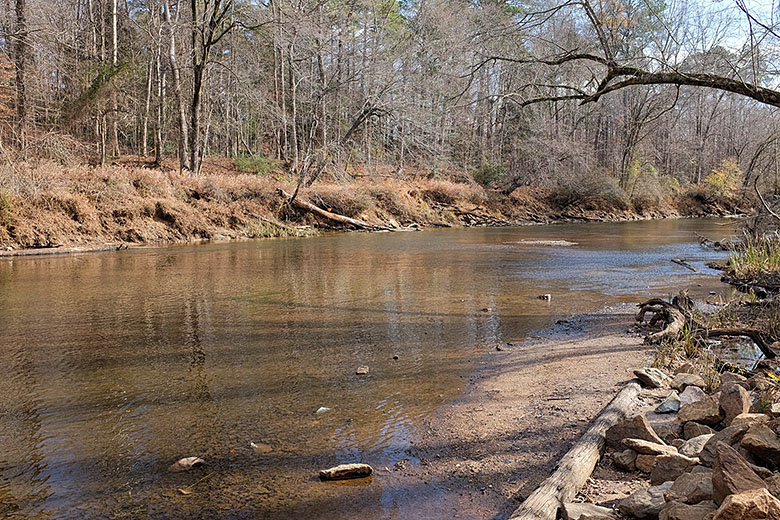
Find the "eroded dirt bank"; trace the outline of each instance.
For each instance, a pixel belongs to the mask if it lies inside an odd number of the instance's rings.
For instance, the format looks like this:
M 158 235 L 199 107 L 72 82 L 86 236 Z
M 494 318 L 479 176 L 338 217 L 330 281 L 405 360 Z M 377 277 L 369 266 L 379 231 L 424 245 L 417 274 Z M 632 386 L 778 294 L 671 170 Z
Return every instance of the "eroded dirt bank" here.
M 14 165 L 13 171 L 0 174 L 0 250 L 15 250 L 31 248 L 99 248 L 109 244 L 157 244 L 212 240 L 307 235 L 319 229 L 331 229 L 334 223 L 287 205 L 276 192 L 278 187 L 292 194 L 297 186 L 295 177 L 281 173 L 260 175 L 213 167 L 199 177 L 181 176 L 178 171 L 131 164 L 96 167 L 83 166 L 65 167 L 50 163 Z M 364 175 L 346 179 L 324 178 L 300 191 L 299 197 L 331 212 L 388 228 L 526 224 L 568 221 L 615 221 L 684 216 L 710 216 L 740 213 L 739 201 L 719 199 L 707 193 L 691 189 L 674 194 L 667 199 L 637 202 L 602 187 L 588 191 L 521 187 L 508 194 L 463 179 L 420 177 L 400 179 L 382 175 Z
M 564 320 L 538 336 L 491 353 L 470 381 L 462 397 L 426 423 L 411 452 L 412 457 L 420 460 L 397 465 L 391 472 L 409 488 L 422 488 L 416 508 L 421 518 L 506 518 L 553 470 L 557 462 L 585 431 L 591 421 L 619 390 L 620 384 L 632 378 L 632 369 L 647 364 L 651 356 L 641 337 L 627 332 L 632 323 L 634 307 L 622 304 L 597 313 Z

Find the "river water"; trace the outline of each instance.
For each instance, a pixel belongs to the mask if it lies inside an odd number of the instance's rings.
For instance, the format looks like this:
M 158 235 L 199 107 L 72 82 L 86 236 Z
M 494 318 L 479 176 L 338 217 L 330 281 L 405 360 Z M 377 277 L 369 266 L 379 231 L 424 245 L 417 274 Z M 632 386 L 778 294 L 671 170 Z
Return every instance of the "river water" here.
M 514 228 L 431 230 L 417 233 L 337 234 L 316 238 L 212 244 L 66 256 L 0 259 L 0 517 L 21 518 L 413 518 L 397 504 L 409 502 L 390 486 L 383 490 L 381 477 L 343 483 L 319 483 L 317 470 L 344 462 L 365 462 L 381 469 L 403 459 L 422 419 L 458 396 L 479 358 L 498 344 L 518 340 L 568 314 L 593 311 L 604 305 L 673 293 L 688 285 L 698 297 L 724 289 L 703 262 L 725 256 L 699 248 L 695 232 L 717 240 L 732 235 L 736 222 L 723 220 L 667 220 L 650 222 L 569 224 Z M 205 458 L 207 465 L 187 473 L 168 473 L 170 464 L 187 455 Z M 668 260 L 681 256 L 703 271 L 695 274 Z M 354 374 L 360 364 L 371 368 L 367 377 Z M 565 240 L 572 245 L 539 243 Z M 536 297 L 548 293 L 551 303 Z

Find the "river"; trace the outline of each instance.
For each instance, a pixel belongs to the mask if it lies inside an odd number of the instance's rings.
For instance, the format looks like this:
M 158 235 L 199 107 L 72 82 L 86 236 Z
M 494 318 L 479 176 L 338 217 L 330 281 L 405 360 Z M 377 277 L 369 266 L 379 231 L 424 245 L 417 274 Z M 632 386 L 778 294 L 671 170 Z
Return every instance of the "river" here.
M 667 295 L 689 285 L 698 298 L 726 290 L 703 263 L 725 255 L 700 249 L 695 232 L 718 240 L 732 234 L 737 222 L 725 220 L 665 220 L 623 223 L 564 224 L 513 228 L 446 229 L 404 233 L 336 234 L 314 238 L 180 246 L 92 254 L 0 259 L 0 515 L 12 518 L 352 518 L 410 518 L 414 515 L 397 508 L 393 488 L 383 489 L 381 476 L 345 483 L 322 483 L 317 478 L 317 470 L 343 462 L 367 462 L 380 469 L 405 458 L 420 421 L 458 396 L 481 355 L 503 343 L 517 341 L 567 315 L 593 311 L 605 305 Z M 208 464 L 191 472 L 170 474 L 167 469 L 179 457 L 201 456 Z M 702 271 L 697 274 L 669 261 L 682 256 Z M 361 364 L 370 368 L 368 376 L 355 375 Z M 551 301 L 536 298 L 550 293 Z

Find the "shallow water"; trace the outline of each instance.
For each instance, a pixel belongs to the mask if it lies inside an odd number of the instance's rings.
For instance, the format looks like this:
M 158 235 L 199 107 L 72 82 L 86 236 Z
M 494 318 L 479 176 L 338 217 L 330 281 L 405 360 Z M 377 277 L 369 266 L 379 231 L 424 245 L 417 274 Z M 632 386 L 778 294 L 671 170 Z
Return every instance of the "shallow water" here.
M 0 261 L 0 363 L 0 516 L 52 518 L 142 517 L 303 518 L 411 518 L 414 491 L 384 486 L 381 477 L 343 483 L 319 483 L 317 470 L 343 462 L 363 461 L 382 469 L 404 458 L 421 419 L 460 394 L 479 357 L 502 342 L 516 341 L 568 314 L 593 311 L 606 304 L 674 293 L 683 286 L 693 286 L 695 296 L 726 290 L 703 264 L 724 255 L 699 248 L 694 232 L 719 240 L 730 235 L 736 223 L 722 220 L 669 220 L 652 222 L 572 224 L 517 228 L 436 230 L 414 233 L 333 235 L 311 239 L 258 241 Z M 201 455 L 208 464 L 191 472 L 172 474 L 166 470 L 177 458 Z M 682 256 L 703 271 L 696 274 L 668 261 Z M 354 374 L 359 364 L 371 367 L 368 377 Z M 575 245 L 537 243 L 562 239 Z M 551 303 L 536 297 L 551 293 Z

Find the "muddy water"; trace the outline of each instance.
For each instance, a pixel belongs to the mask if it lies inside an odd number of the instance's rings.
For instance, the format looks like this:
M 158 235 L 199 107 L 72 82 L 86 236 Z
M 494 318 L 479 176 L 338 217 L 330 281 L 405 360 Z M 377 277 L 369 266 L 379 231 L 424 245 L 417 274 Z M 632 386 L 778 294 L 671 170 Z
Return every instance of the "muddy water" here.
M 478 358 L 497 344 L 518 340 L 561 316 L 693 286 L 700 295 L 720 287 L 702 262 L 723 255 L 700 250 L 693 232 L 718 239 L 731 234 L 733 222 L 675 220 L 656 222 L 560 225 L 504 229 L 467 229 L 388 234 L 344 234 L 317 238 L 178 247 L 73 256 L 2 260 L 0 271 L 0 517 L 23 518 L 216 518 L 414 518 L 414 490 L 391 483 L 380 474 L 368 480 L 321 484 L 316 470 L 343 462 L 363 461 L 382 469 L 404 458 L 421 418 L 459 395 Z M 208 464 L 189 473 L 167 473 L 167 467 L 182 456 L 202 456 Z M 696 274 L 668 261 L 683 256 L 705 272 Z M 539 240 L 565 240 L 576 245 L 547 245 Z M 356 376 L 358 365 L 369 365 L 369 376 Z M 552 303 L 535 298 L 544 292 L 552 295 Z

